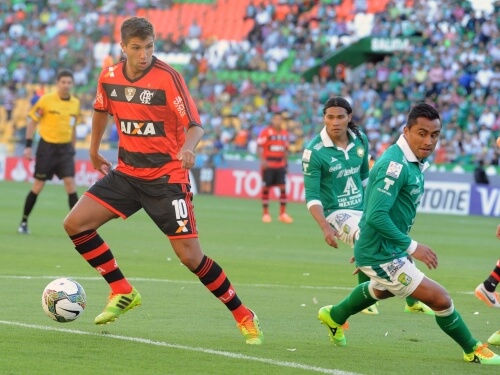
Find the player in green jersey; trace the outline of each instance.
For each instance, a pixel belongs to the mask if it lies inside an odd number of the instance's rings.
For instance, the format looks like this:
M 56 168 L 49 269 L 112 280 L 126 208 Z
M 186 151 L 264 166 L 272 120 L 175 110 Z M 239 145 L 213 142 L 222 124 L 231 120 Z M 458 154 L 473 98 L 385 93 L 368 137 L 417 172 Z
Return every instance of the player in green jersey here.
M 434 312 L 437 326 L 461 346 L 465 361 L 491 365 L 500 365 L 500 357 L 472 336 L 461 316 L 454 308 L 453 302 L 448 293 L 441 285 L 424 275 L 412 261 L 412 257 L 423 262 L 430 270 L 438 267 L 438 259 L 436 253 L 429 247 L 412 239 L 408 234 L 415 220 L 416 212 L 424 191 L 424 180 L 423 171 L 430 165 L 426 160 L 433 152 L 439 139 L 442 127 L 439 113 L 431 106 L 424 102 L 411 107 L 404 130 L 397 143 L 389 147 L 377 161 L 371 171 L 366 191 L 364 210 L 360 224 L 360 234 L 354 248 L 355 261 L 359 269 L 370 277 L 370 281 L 359 285 L 343 300 L 335 305 L 325 306 L 319 310 L 318 318 L 328 329 L 330 339 L 335 345 L 346 346 L 346 340 L 342 327 L 350 316 L 361 311 L 379 300 L 397 296 L 404 298 L 411 295 L 430 306 Z
M 368 140 L 366 135 L 362 133 L 352 118 L 352 109 L 348 101 L 341 97 L 332 97 L 324 104 L 323 113 L 324 127 L 318 135 L 314 137 L 303 152 L 302 163 L 307 208 L 323 232 L 324 238 L 328 245 L 337 247 L 337 238 L 352 247 L 359 236 L 359 223 L 362 213 L 364 201 L 364 188 L 368 180 L 369 170 L 369 156 Z M 406 302 L 405 311 L 410 312 L 433 314 L 432 310 L 416 299 L 408 297 Z M 378 308 L 374 305 L 362 310 L 368 314 L 378 314 Z M 370 280 L 363 272 L 358 272 L 358 278 L 359 284 Z

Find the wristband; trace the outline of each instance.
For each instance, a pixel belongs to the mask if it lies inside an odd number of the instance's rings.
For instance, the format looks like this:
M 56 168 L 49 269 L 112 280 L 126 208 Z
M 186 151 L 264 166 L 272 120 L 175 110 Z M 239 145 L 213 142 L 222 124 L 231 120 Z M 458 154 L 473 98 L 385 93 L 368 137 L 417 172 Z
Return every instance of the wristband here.
M 32 146 L 32 141 L 33 143 L 32 139 L 26 139 L 25 147 L 27 148 L 31 148 Z

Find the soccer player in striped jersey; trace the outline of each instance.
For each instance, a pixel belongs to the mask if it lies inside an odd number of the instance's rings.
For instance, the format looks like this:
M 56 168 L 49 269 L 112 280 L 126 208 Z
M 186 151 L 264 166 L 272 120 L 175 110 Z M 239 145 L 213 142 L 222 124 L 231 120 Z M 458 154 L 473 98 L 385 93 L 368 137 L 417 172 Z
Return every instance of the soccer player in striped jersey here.
M 28 218 L 34 207 L 38 197 L 42 191 L 47 180 L 51 180 L 55 174 L 63 181 L 65 190 L 68 195 L 68 202 L 70 210 L 78 200 L 75 179 L 75 160 L 74 162 L 76 136 L 75 130 L 80 117 L 80 100 L 70 93 L 73 86 L 73 73 L 64 69 L 57 75 L 55 92 L 48 93 L 41 96 L 29 111 L 26 135 L 26 146 L 23 154 L 24 158 L 31 160 L 33 156 L 32 148 L 33 144 L 33 138 L 37 124 L 40 137 L 36 152 L 34 179 L 31 189 L 26 198 L 21 222 L 18 228 L 18 234 L 29 234 L 28 223 Z
M 260 156 L 262 180 L 262 196 L 261 194 L 263 212 L 262 221 L 265 223 L 270 223 L 272 218 L 269 212 L 269 201 L 270 189 L 274 186 L 278 187 L 280 192 L 279 200 L 280 204 L 278 220 L 288 224 L 293 222 L 292 218 L 286 211 L 287 200 L 286 187 L 286 179 L 288 159 L 289 135 L 287 130 L 283 128 L 282 113 L 278 112 L 272 114 L 271 124 L 260 132 L 257 140 L 258 150 L 258 155 Z
M 359 236 L 359 224 L 362 213 L 364 201 L 364 187 L 368 181 L 369 167 L 369 156 L 368 140 L 365 134 L 358 127 L 352 117 L 352 109 L 348 101 L 341 97 L 332 97 L 325 104 L 323 110 L 323 120 L 325 125 L 319 134 L 311 140 L 303 153 L 302 164 L 307 208 L 322 230 L 326 244 L 337 248 L 337 238 L 352 247 Z M 405 312 L 433 314 L 432 310 L 421 302 L 411 297 L 406 297 Z M 373 315 L 378 314 L 378 308 L 374 305 L 363 310 L 364 313 Z M 370 280 L 363 272 L 358 272 L 358 280 L 359 284 Z
M 424 192 L 424 172 L 429 166 L 427 159 L 433 152 L 440 137 L 442 126 L 439 114 L 433 107 L 425 103 L 419 103 L 411 108 L 402 134 L 396 144 L 389 147 L 377 161 L 371 170 L 365 194 L 365 205 L 360 225 L 360 235 L 355 244 L 354 253 L 356 264 L 360 270 L 370 277 L 370 281 L 360 284 L 345 298 L 335 305 L 325 306 L 318 311 L 318 319 L 327 327 L 331 342 L 338 346 L 346 346 L 346 340 L 343 327 L 349 317 L 361 311 L 379 300 L 396 296 L 403 298 L 410 296 L 417 298 L 433 309 L 438 327 L 455 341 L 462 348 L 464 361 L 490 365 L 500 365 L 500 357 L 474 337 L 456 309 L 446 289 L 419 270 L 412 258 L 422 261 L 430 270 L 438 267 L 438 259 L 436 253 L 429 247 L 412 239 L 408 234 L 415 221 L 417 209 Z
M 120 217 L 124 219 L 143 209 L 169 240 L 174 252 L 185 266 L 198 277 L 208 290 L 230 310 L 247 344 L 260 345 L 263 339 L 257 316 L 243 304 L 222 268 L 203 252 L 199 241 L 190 188 L 189 171 L 195 164 L 195 149 L 203 134 L 203 129 L 197 109 L 182 76 L 174 69 L 154 56 L 154 41 L 155 35 L 153 26 L 146 18 L 130 17 L 121 24 L 121 46 L 126 59 L 103 70 L 99 78 L 92 122 L 92 133 L 89 153 L 94 168 L 106 175 L 90 188 L 64 220 L 64 227 L 81 256 L 101 274 L 110 287 L 111 293 L 104 311 L 94 319 L 96 324 L 105 324 L 113 322 L 122 314 L 141 304 L 142 297 L 124 276 L 109 246 L 97 233 L 97 229 L 110 220 Z M 110 170 L 111 164 L 98 150 L 108 121 L 108 114 L 113 115 L 119 136 L 118 164 L 115 170 Z

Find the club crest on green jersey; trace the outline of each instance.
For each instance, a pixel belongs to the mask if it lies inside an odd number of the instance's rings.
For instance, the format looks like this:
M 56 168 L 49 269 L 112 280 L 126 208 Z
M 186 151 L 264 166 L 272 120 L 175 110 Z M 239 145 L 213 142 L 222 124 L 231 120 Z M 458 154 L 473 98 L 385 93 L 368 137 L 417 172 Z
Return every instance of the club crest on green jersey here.
M 361 158 L 364 157 L 365 153 L 365 151 L 363 147 L 358 147 L 356 150 L 356 152 L 357 156 Z
M 395 179 L 398 179 L 402 170 L 403 166 L 403 165 L 394 161 L 391 161 L 387 169 L 386 174 L 387 175 Z
M 311 161 L 310 160 L 310 159 L 312 152 L 311 150 L 306 149 L 303 151 L 302 160 L 302 161 L 307 162 Z
M 412 282 L 412 278 L 408 275 L 405 273 L 401 273 L 398 277 L 398 281 L 402 284 L 406 286 L 407 286 Z

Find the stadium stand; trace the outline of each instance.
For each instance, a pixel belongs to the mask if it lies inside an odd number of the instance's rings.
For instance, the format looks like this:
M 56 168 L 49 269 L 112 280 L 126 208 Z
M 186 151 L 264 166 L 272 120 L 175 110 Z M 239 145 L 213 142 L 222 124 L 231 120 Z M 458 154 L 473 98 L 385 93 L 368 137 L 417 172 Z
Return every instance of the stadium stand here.
M 330 95 L 344 95 L 353 105 L 357 121 L 369 136 L 374 159 L 394 140 L 404 120 L 403 114 L 412 102 L 423 100 L 433 103 L 441 110 L 445 127 L 435 158 L 438 163 L 472 163 L 481 158 L 488 164 L 498 165 L 498 148 L 494 142 L 500 130 L 500 21 L 499 2 L 495 1 L 489 11 L 474 11 L 474 2 L 390 0 L 245 0 L 101 1 L 97 0 L 23 1 L 18 0 L 0 4 L 0 46 L 5 53 L 0 56 L 0 143 L 12 144 L 22 139 L 25 114 L 34 92 L 41 87 L 48 91 L 47 80 L 57 69 L 70 67 L 78 71 L 79 82 L 76 91 L 84 106 L 84 121 L 80 126 L 79 146 L 86 147 L 89 135 L 89 123 L 97 74 L 102 67 L 122 58 L 118 44 L 120 21 L 131 15 L 146 16 L 155 24 L 157 33 L 156 54 L 182 71 L 198 104 L 207 133 L 199 149 L 208 154 L 215 152 L 254 153 L 256 135 L 268 121 L 271 111 L 280 110 L 287 114 L 287 125 L 293 136 L 292 151 L 299 155 L 303 146 L 321 125 L 321 106 Z M 404 49 L 371 58 L 357 68 L 347 58 L 329 67 L 327 58 L 367 36 L 390 39 L 412 37 L 417 38 Z M 319 72 L 309 80 L 304 79 L 304 73 L 313 67 Z M 109 133 L 111 147 L 115 138 L 111 129 Z

